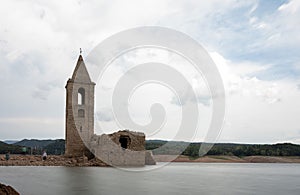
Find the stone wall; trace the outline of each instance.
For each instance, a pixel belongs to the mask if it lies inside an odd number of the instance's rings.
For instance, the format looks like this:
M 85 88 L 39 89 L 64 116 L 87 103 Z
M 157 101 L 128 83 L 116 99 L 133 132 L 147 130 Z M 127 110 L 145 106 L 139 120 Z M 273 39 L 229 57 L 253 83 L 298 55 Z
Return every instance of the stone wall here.
M 114 142 L 121 147 L 120 138 L 124 137 L 128 137 L 129 138 L 129 142 L 127 146 L 127 149 L 134 151 L 141 151 L 145 150 L 145 134 L 140 132 L 135 132 L 127 130 L 123 130 L 116 132 L 108 135 L 113 142 Z
M 66 128 L 66 150 L 65 152 L 66 156 L 81 156 L 83 155 L 85 150 L 85 146 L 77 130 L 77 129 L 74 118 L 73 101 L 72 93 L 73 91 L 73 81 L 70 79 L 67 84 L 66 89 L 66 95 L 67 93 L 66 102 L 66 124 L 65 122 Z
M 68 157 L 80 157 L 87 156 L 90 160 L 94 155 L 109 165 L 122 166 L 141 166 L 145 165 L 147 155 L 147 162 L 153 164 L 152 154 L 148 152 L 146 156 L 145 145 L 145 133 L 135 132 L 127 130 L 120 131 L 107 135 L 106 134 L 100 135 L 94 135 L 94 90 L 95 84 L 91 80 L 81 55 L 80 54 L 75 69 L 71 78 L 67 81 L 66 90 L 66 148 L 65 155 Z
M 145 166 L 145 152 L 144 148 L 145 140 L 145 135 L 142 133 L 133 132 L 126 130 L 124 131 L 120 131 L 109 135 L 103 134 L 99 136 L 95 134 L 92 138 L 91 143 L 91 149 L 97 158 L 106 163 L 113 166 Z M 130 138 L 130 143 L 128 144 L 128 148 L 122 148 L 119 140 L 122 136 L 126 136 Z
M 145 154 L 145 165 L 156 165 L 156 162 L 153 156 L 152 151 L 148 150 L 147 150 Z
M 85 156 L 92 157 L 91 153 L 87 148 L 85 144 L 89 144 L 91 138 L 94 133 L 94 89 L 95 83 L 92 82 L 90 78 L 81 55 L 79 57 L 75 69 L 71 78 L 67 81 L 66 90 L 66 147 L 65 155 L 71 157 L 77 157 L 85 155 Z M 81 103 L 78 98 L 79 94 L 82 94 Z

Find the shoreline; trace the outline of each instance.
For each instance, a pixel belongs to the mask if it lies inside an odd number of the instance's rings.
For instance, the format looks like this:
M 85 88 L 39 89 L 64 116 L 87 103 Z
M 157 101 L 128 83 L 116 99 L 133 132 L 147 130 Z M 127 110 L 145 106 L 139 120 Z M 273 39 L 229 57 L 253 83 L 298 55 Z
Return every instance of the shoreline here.
M 60 166 L 73 167 L 77 166 L 80 167 L 97 166 L 101 167 L 105 167 L 109 166 L 101 161 L 102 160 L 94 159 L 88 160 L 87 157 L 82 157 L 70 158 L 63 155 L 48 155 L 46 161 L 42 160 L 42 159 L 41 155 L 11 155 L 9 160 L 5 160 L 5 159 L 2 154 L 0 158 L 0 166 Z
M 5 160 L 4 155 L 0 155 L 0 166 L 55 166 L 78 167 L 110 167 L 110 166 L 97 159 L 93 159 L 89 160 L 85 157 L 70 158 L 62 155 L 49 155 L 45 161 L 43 161 L 41 155 L 11 155 L 9 161 Z M 221 155 L 205 156 L 194 159 L 192 159 L 187 156 L 181 155 L 177 157 L 173 155 L 154 155 L 154 159 L 158 162 L 171 162 L 198 163 L 300 163 L 300 156 L 285 156 L 281 157 L 277 156 L 252 156 L 242 157 Z
M 178 162 L 199 163 L 300 163 L 300 156 L 248 156 L 244 157 L 220 155 L 213 155 L 205 156 L 193 159 L 187 156 L 181 155 L 174 159 L 174 155 L 154 155 L 154 159 L 158 162 L 168 162 L 172 159 L 172 162 Z

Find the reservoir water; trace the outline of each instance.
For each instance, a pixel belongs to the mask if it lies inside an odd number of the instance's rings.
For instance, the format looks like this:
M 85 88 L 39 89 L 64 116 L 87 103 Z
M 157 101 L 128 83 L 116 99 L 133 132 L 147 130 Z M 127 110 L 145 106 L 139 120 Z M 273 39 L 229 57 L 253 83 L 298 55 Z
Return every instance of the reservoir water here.
M 96 167 L 0 167 L 0 183 L 10 184 L 22 194 L 27 195 L 67 194 L 111 194 L 115 195 L 122 194 L 145 194 L 228 194 L 300 194 L 300 164 L 251 164 L 194 163 L 172 163 L 168 165 L 151 171 L 134 172 L 121 170 L 116 168 Z

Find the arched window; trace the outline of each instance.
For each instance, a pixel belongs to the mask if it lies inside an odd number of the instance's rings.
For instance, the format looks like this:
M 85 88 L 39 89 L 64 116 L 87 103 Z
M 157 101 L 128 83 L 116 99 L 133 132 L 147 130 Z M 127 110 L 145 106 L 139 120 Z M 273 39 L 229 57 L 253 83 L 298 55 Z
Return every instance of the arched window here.
M 78 112 L 78 117 L 82 117 L 83 118 L 85 114 L 84 109 L 79 109 Z
M 78 105 L 84 105 L 85 103 L 85 90 L 83 88 L 79 88 L 78 91 Z

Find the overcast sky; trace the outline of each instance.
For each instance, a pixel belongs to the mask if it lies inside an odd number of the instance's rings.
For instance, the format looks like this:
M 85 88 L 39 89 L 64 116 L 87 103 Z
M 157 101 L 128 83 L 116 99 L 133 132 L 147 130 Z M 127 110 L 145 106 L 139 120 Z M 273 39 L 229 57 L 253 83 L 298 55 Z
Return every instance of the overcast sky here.
M 129 2 L 120 0 L 102 1 L 23 1 L 11 0 L 0 3 L 0 85 L 1 89 L 0 102 L 0 140 L 31 138 L 45 139 L 50 138 L 64 138 L 65 128 L 65 86 L 67 79 L 71 76 L 79 54 L 79 48 L 83 49 L 84 59 L 92 49 L 103 40 L 113 34 L 134 27 L 154 25 L 171 28 L 183 32 L 195 39 L 207 50 L 218 67 L 224 83 L 226 92 L 226 119 L 218 142 L 261 143 L 291 142 L 300 144 L 300 24 L 300 0 L 245 0 L 175 1 L 158 0 L 144 1 L 138 0 Z M 172 94 L 161 87 L 148 85 L 148 90 L 142 88 L 134 94 L 132 98 L 149 97 L 142 103 L 136 101 L 129 109 L 135 121 L 142 124 L 149 122 L 149 107 L 156 100 L 166 103 L 169 120 L 166 124 L 165 131 L 157 134 L 148 131 L 150 139 L 172 139 L 172 129 L 178 124 L 178 105 L 172 101 Z M 97 86 L 96 111 L 103 129 L 107 128 L 107 132 L 114 131 L 113 120 L 108 108 L 109 104 L 101 103 L 101 93 L 109 93 L 113 80 L 106 79 L 101 88 Z M 199 102 L 200 114 L 203 118 L 203 132 L 199 132 L 193 141 L 202 141 L 205 129 L 209 121 L 211 105 L 204 93 Z M 127 69 L 130 63 L 144 62 L 144 51 L 140 51 L 139 55 L 134 58 L 129 54 L 112 64 L 111 72 Z M 168 64 L 181 65 L 185 63 L 165 51 L 152 51 L 155 60 L 162 61 L 167 60 Z M 154 95 L 150 90 L 155 90 L 160 96 Z M 194 85 L 202 89 L 200 83 Z

